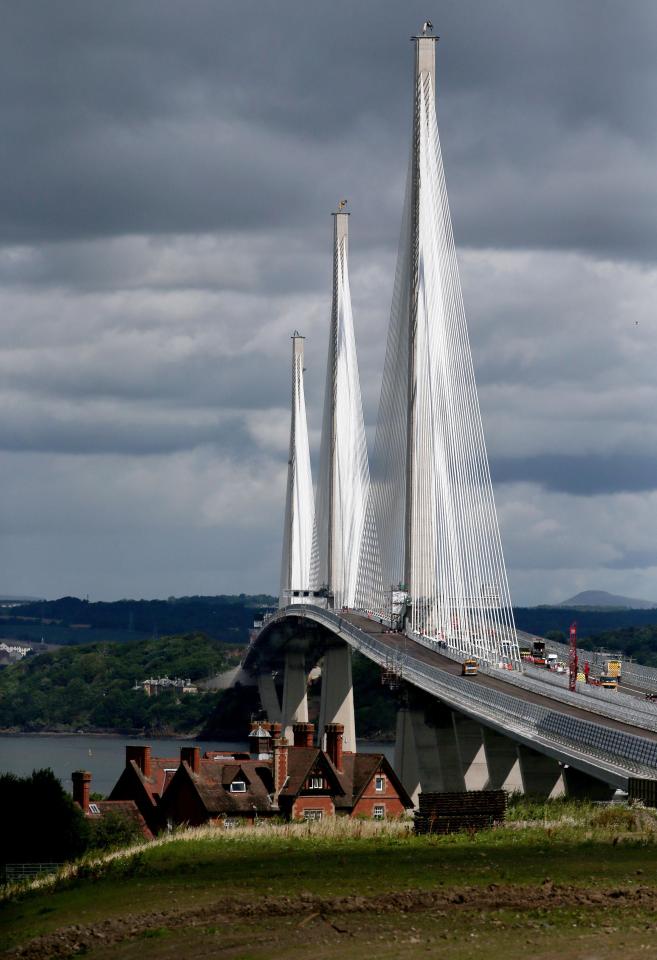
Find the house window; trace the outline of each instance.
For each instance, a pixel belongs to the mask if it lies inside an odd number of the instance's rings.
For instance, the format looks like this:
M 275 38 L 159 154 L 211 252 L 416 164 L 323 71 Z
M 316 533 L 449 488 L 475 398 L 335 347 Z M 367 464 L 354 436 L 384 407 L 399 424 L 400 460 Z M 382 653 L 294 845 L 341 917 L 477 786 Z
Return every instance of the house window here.
M 324 783 L 322 777 L 312 776 L 309 780 L 309 789 L 314 790 L 319 790 L 323 789 Z
M 382 804 L 378 805 L 374 805 L 373 810 L 373 819 L 380 820 L 385 819 L 385 806 Z
M 96 803 L 89 803 L 89 811 L 91 814 L 98 815 L 100 812 L 99 808 Z
M 385 792 L 385 776 L 381 775 L 377 775 L 375 778 L 375 792 Z
M 236 780 L 230 783 L 230 792 L 238 793 L 242 793 L 246 792 L 246 785 L 245 781 L 240 780 Z
M 320 809 L 309 809 L 311 808 L 303 810 L 304 819 L 310 821 L 318 821 L 322 819 L 323 815 L 323 811 Z

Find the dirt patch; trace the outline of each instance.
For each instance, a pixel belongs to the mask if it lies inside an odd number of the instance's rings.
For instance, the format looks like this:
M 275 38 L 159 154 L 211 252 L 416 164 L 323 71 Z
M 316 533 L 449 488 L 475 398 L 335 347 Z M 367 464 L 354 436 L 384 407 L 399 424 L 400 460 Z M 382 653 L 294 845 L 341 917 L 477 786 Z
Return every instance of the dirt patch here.
M 347 932 L 339 925 L 339 917 L 351 914 L 384 914 L 421 912 L 441 910 L 447 915 L 452 911 L 533 910 L 537 892 L 536 885 L 491 884 L 486 887 L 468 887 L 430 890 L 411 890 L 376 896 L 322 897 L 307 893 L 296 896 L 260 897 L 252 904 L 230 897 L 218 899 L 212 904 L 186 911 L 157 911 L 101 921 L 92 925 L 76 924 L 37 938 L 3 955 L 8 958 L 35 960 L 70 957 L 102 945 L 109 945 L 170 928 L 202 926 L 216 921 L 268 917 L 296 917 L 302 925 L 320 917 L 338 933 Z M 540 887 L 541 906 L 546 909 L 590 907 L 619 909 L 625 907 L 657 912 L 657 886 L 618 887 L 592 890 L 568 885 L 555 885 L 547 878 Z

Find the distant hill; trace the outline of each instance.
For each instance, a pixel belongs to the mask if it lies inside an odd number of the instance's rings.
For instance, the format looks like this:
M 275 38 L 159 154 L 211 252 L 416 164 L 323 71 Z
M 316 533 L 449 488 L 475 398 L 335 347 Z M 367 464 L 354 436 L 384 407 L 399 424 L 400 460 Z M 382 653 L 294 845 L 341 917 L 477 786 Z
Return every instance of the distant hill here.
M 606 591 L 596 590 L 589 590 L 581 592 L 557 605 L 561 607 L 576 608 L 580 607 L 593 608 L 616 608 L 639 609 L 657 609 L 657 602 L 638 599 L 610 593 Z

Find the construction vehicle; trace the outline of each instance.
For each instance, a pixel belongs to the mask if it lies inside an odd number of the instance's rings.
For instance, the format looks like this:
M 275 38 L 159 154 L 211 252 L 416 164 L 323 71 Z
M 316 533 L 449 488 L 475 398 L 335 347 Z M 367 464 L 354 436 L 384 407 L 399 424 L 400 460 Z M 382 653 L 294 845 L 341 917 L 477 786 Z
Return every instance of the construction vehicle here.
M 546 646 L 544 641 L 535 640 L 532 645 L 532 653 L 531 660 L 535 665 L 546 666 L 546 655 L 545 648 Z
M 622 670 L 622 663 L 620 659 L 614 658 L 608 660 L 605 664 L 605 675 L 607 676 L 616 678 L 617 682 L 620 682 Z
M 478 672 L 478 661 L 474 658 L 468 658 L 463 661 L 461 668 L 461 676 L 476 676 Z
M 616 676 L 602 675 L 600 678 L 600 684 L 602 688 L 607 689 L 618 690 L 618 682 Z

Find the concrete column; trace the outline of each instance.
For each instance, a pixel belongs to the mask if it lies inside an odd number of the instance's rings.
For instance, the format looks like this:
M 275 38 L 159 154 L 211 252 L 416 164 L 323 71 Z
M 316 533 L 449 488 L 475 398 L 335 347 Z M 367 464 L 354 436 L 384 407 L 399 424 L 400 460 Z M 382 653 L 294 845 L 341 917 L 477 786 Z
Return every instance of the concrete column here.
M 341 723 L 344 727 L 343 747 L 345 751 L 356 752 L 356 746 L 351 657 L 351 649 L 346 642 L 327 647 L 323 660 L 321 696 L 319 722 L 319 740 L 323 744 L 324 730 L 327 723 Z
M 271 671 L 265 671 L 258 674 L 257 681 L 259 695 L 261 704 L 270 722 L 281 722 L 281 709 L 278 694 Z
M 417 806 L 420 787 L 420 775 L 414 736 L 411 710 L 406 706 L 401 706 L 397 713 L 395 749 L 393 767 L 412 800 L 415 806 Z
M 437 701 L 433 701 L 425 712 L 425 721 L 435 732 L 435 737 L 438 750 L 438 762 L 440 771 L 441 791 L 463 792 L 466 788 L 455 730 L 452 710 Z
M 489 779 L 481 728 L 479 724 L 464 715 L 453 712 L 452 716 L 458 751 L 460 756 L 461 768 L 467 790 L 479 790 L 484 789 Z
M 609 801 L 613 796 L 617 788 L 588 774 L 566 765 L 562 769 L 565 794 L 570 797 L 594 800 Z
M 428 716 L 425 709 L 403 707 L 398 711 L 395 750 L 395 768 L 413 801 L 417 804 L 419 792 L 460 792 L 466 789 L 452 718 L 451 711 L 436 704 L 429 708 Z
M 283 697 L 281 720 L 283 724 L 283 735 L 287 738 L 289 743 L 293 743 L 293 732 L 292 727 L 295 722 L 308 722 L 307 682 L 307 675 L 304 652 L 300 650 L 288 649 L 285 655 L 285 663 Z
M 540 753 L 522 744 L 518 744 L 518 754 L 524 793 L 544 797 L 557 796 L 563 793 L 562 769 L 557 760 Z
M 485 789 L 506 789 L 510 791 L 523 792 L 523 785 L 519 763 L 516 742 L 492 729 L 482 726 L 482 735 L 485 755 L 488 772 L 488 781 Z

